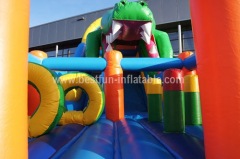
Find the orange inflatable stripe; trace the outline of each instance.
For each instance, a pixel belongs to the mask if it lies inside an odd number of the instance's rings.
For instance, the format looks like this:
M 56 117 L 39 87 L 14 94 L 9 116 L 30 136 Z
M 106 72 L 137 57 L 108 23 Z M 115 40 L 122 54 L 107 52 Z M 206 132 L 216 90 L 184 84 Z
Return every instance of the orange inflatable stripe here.
M 107 52 L 105 53 L 105 57 L 107 61 L 107 66 L 105 70 L 105 87 L 106 107 L 106 116 L 109 120 L 116 121 L 120 120 L 124 118 L 124 94 L 122 76 L 123 78 L 123 71 L 120 65 L 120 62 L 122 58 L 122 56 L 121 52 L 112 50 L 114 51 Z

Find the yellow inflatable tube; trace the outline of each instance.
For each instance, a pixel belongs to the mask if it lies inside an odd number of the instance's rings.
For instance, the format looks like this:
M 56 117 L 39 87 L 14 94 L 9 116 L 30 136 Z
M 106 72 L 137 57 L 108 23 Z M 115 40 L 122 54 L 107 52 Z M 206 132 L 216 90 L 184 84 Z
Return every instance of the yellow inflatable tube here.
M 91 32 L 92 32 L 98 29 L 99 27 L 100 29 L 101 23 L 101 19 L 103 18 L 99 18 L 92 23 L 90 25 L 86 30 L 82 38 L 82 42 L 86 44 L 87 35 Z
M 105 98 L 104 93 L 101 87 L 95 79 L 89 75 L 85 73 L 69 73 L 71 74 L 67 74 L 60 77 L 59 80 L 64 90 L 65 94 L 74 88 L 80 88 L 86 92 L 89 98 L 89 100 L 88 104 L 84 110 L 82 111 L 68 111 L 64 113 L 59 123 L 61 125 L 63 125 L 71 123 L 75 123 L 85 125 L 89 125 L 93 123 L 98 120 L 103 111 L 105 103 Z
M 58 123 L 63 113 L 64 107 L 64 93 L 62 88 L 60 84 L 56 82 L 56 78 L 55 74 L 46 68 L 40 65 L 33 63 L 29 63 L 28 66 L 28 83 L 34 86 L 38 91 L 40 95 L 40 104 L 35 112 L 32 116 L 29 116 L 28 135 L 30 137 L 36 137 L 44 134 L 48 132 L 54 128 Z

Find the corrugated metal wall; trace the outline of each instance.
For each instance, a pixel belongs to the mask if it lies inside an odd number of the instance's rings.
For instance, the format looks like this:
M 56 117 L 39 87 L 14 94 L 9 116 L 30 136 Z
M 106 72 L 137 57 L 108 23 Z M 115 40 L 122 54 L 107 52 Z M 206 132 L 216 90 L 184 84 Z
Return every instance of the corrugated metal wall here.
M 103 11 L 99 11 L 83 15 L 81 15 L 61 20 L 49 23 L 34 27 L 30 28 L 30 48 L 33 47 L 54 43 L 71 40 L 81 38 L 83 34 L 86 29 L 94 20 L 98 18 L 106 12 L 106 10 L 101 10 Z M 84 16 L 84 20 L 80 20 L 83 18 Z
M 155 18 L 157 24 L 164 24 L 179 21 L 189 20 L 190 19 L 189 0 L 150 0 L 148 1 L 149 7 L 152 11 Z

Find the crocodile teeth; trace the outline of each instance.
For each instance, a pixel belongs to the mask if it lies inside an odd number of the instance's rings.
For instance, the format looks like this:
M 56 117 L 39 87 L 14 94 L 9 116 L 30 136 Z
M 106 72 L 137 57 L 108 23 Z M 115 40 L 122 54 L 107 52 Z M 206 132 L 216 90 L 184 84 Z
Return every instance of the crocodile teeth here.
M 112 34 L 114 35 L 121 29 L 123 25 L 119 22 L 113 20 L 112 23 Z
M 106 37 L 106 43 L 109 44 L 110 44 L 110 36 L 108 34 Z
M 122 31 L 119 31 L 115 34 L 110 33 L 109 35 L 106 35 L 106 43 L 110 44 L 114 42 L 118 37 L 121 32 Z
M 111 44 L 108 44 L 106 51 L 108 52 L 114 49 L 112 47 Z
M 149 22 L 145 24 L 140 27 L 142 28 L 144 32 L 146 32 L 148 36 L 151 36 L 152 24 L 153 23 Z
M 112 36 L 112 40 L 111 43 L 118 38 L 118 37 L 121 32 L 120 29 L 117 33 L 113 34 L 110 33 L 110 36 Z
M 109 38 L 109 43 L 112 43 L 113 41 L 113 37 L 112 33 L 110 33 Z
M 143 36 L 141 38 L 148 44 L 150 44 L 151 39 L 151 35 L 150 37 L 145 31 L 143 31 L 139 33 Z
M 108 52 L 112 50 L 113 50 L 111 44 L 112 38 L 113 38 L 112 34 L 108 35 L 107 34 L 106 39 L 107 46 L 106 51 Z
M 154 54 L 158 53 L 158 51 L 156 47 L 156 45 L 153 45 L 151 49 L 149 51 L 150 54 Z

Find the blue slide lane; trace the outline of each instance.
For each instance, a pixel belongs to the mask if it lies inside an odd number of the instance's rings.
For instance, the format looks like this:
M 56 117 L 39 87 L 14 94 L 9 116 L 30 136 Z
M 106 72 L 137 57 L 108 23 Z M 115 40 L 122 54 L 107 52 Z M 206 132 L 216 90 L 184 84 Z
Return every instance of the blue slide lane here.
M 174 154 L 176 158 L 191 159 L 203 159 L 205 158 L 204 151 L 204 145 L 203 140 L 195 136 L 181 133 L 163 133 L 163 125 L 160 123 L 154 123 L 150 122 L 149 123 L 147 119 L 142 119 L 138 121 L 138 122 L 156 138 L 162 143 L 164 144 L 166 148 Z
M 60 156 L 53 157 L 53 158 L 70 159 L 81 159 L 79 158 L 88 159 L 112 159 L 114 155 L 114 127 L 113 122 L 110 121 L 105 119 L 100 119 L 98 122 L 90 126 L 74 144 L 73 144 Z
M 77 124 L 70 124 L 68 125 L 57 127 L 50 133 L 39 137 L 33 140 L 29 140 L 28 147 L 28 151 L 29 159 L 45 159 L 49 158 L 56 152 L 60 149 L 66 144 L 68 143 L 76 137 L 84 128 L 85 127 Z
M 163 133 L 163 127 L 162 123 L 154 123 L 150 122 L 143 116 L 128 116 L 127 118 L 117 122 L 108 121 L 105 117 L 100 118 L 100 120 L 91 126 L 87 127 L 75 124 L 71 124 L 55 128 L 53 131 L 34 140 L 29 140 L 29 159 L 43 159 L 47 158 L 56 159 L 77 159 L 81 158 L 92 159 L 146 159 L 144 158 L 157 159 L 161 158 L 166 159 L 178 158 L 176 159 L 204 159 L 204 145 L 202 139 L 201 126 L 187 126 L 185 134 L 181 133 Z
M 131 119 L 126 119 L 118 122 L 117 121 L 118 140 L 120 147 L 120 149 L 119 149 L 122 159 L 157 159 L 161 158 L 166 159 L 171 159 L 175 158 L 158 140 L 147 131 L 138 123 L 135 121 Z
M 67 147 L 64 152 L 61 152 L 61 155 L 57 154 L 50 158 L 55 159 L 56 158 L 67 159 L 77 159 L 81 158 L 92 159 L 132 159 L 134 158 L 143 159 L 147 158 L 156 159 L 162 158 L 167 159 L 171 159 L 175 158 L 159 141 L 139 124 L 139 123 L 132 119 L 125 119 L 114 123 L 102 117 L 98 122 L 93 125 L 89 126 L 77 140 L 72 144 Z
M 202 140 L 204 140 L 203 131 L 203 130 L 202 126 L 186 126 L 185 132 L 190 135 L 193 136 L 194 136 Z

